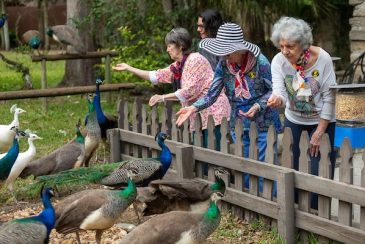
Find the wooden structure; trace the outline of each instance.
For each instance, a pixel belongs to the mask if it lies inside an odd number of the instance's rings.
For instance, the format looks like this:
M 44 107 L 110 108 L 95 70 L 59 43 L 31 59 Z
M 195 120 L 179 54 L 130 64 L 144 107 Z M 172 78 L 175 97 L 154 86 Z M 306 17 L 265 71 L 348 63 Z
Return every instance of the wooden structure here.
M 41 88 L 43 89 L 47 89 L 47 75 L 46 62 L 49 61 L 65 60 L 76 59 L 82 59 L 101 58 L 105 57 L 105 80 L 106 84 L 109 84 L 111 80 L 111 66 L 110 68 L 111 61 L 111 57 L 115 57 L 118 56 L 118 52 L 114 51 L 105 51 L 101 52 L 89 52 L 83 55 L 79 54 L 72 54 L 44 55 L 36 56 L 34 55 L 31 57 L 33 62 L 41 62 Z M 47 109 L 47 101 L 45 97 L 43 101 L 43 106 L 46 111 Z M 107 99 L 110 103 L 110 97 L 111 96 L 107 95 Z
M 129 159 L 133 157 L 142 157 L 158 155 L 158 146 L 154 141 L 155 134 L 160 130 L 165 131 L 172 137 L 166 142 L 173 154 L 173 163 L 171 171 L 180 179 L 197 177 L 203 180 L 214 180 L 214 166 L 220 166 L 226 168 L 231 174 L 224 179 L 228 187 L 224 199 L 224 207 L 231 209 L 234 214 L 239 217 L 250 219 L 259 215 L 272 222 L 286 243 L 295 243 L 297 235 L 295 231 L 299 229 L 299 237 L 302 243 L 307 243 L 308 237 L 308 232 L 318 234 L 321 241 L 328 242 L 327 238 L 344 243 L 365 243 L 365 188 L 352 185 L 353 172 L 352 165 L 352 149 L 349 141 L 345 140 L 340 150 L 341 160 L 339 168 L 340 173 L 339 182 L 330 179 L 329 156 L 330 147 L 328 135 L 323 136 L 320 148 L 322 157 L 319 166 L 319 177 L 308 174 L 310 167 L 308 152 L 309 144 L 309 137 L 307 133 L 302 134 L 300 142 L 301 151 L 299 167 L 299 171 L 293 170 L 292 153 L 291 148 L 293 141 L 290 129 L 285 129 L 283 139 L 283 148 L 280 159 L 276 161 L 274 155 L 277 136 L 273 128 L 269 130 L 265 163 L 257 161 L 258 149 L 254 142 L 250 146 L 250 158 L 242 158 L 243 147 L 240 139 L 243 132 L 239 122 L 236 127 L 236 135 L 238 139 L 236 144 L 229 144 L 229 130 L 227 121 L 224 119 L 221 125 L 222 138 L 221 143 L 221 152 L 214 151 L 214 136 L 209 137 L 208 149 L 202 148 L 202 134 L 200 129 L 196 130 L 194 145 L 189 145 L 191 136 L 188 130 L 188 122 L 184 122 L 184 128 L 177 128 L 174 123 L 175 119 L 175 113 L 170 104 L 162 108 L 162 112 L 159 116 L 157 108 L 153 107 L 151 112 L 147 112 L 147 106 L 136 100 L 131 107 L 126 101 L 121 101 L 119 105 L 119 129 L 109 130 L 108 134 L 111 147 L 111 162 Z M 319 194 L 318 205 L 318 210 L 310 209 L 310 191 Z M 353 223 L 352 209 L 354 204 L 361 207 L 360 223 Z M 339 199 L 338 216 L 331 216 L 331 198 Z M 243 172 L 250 173 L 250 188 L 245 190 L 242 179 Z M 257 129 L 252 123 L 249 134 L 252 143 L 257 140 Z M 208 135 L 214 135 L 213 130 L 214 126 L 213 119 L 209 117 L 208 130 Z M 258 177 L 264 177 L 264 185 L 262 194 L 258 189 Z M 272 196 L 273 181 L 277 181 L 277 199 Z M 299 189 L 299 205 L 294 202 L 294 188 Z M 208 174 L 204 175 L 202 168 L 203 163 L 208 164 Z M 363 168 L 362 173 L 362 186 L 365 186 L 365 172 Z M 201 128 L 201 123 L 198 118 L 196 128 Z M 365 152 L 362 159 L 365 161 Z

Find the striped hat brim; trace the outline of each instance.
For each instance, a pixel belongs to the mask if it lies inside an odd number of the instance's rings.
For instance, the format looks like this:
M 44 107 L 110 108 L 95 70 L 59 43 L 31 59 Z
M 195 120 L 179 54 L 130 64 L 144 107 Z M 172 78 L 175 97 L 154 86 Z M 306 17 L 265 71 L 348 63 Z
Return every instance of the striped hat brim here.
M 199 47 L 204 49 L 213 54 L 217 56 L 225 56 L 230 54 L 236 51 L 247 50 L 254 54 L 255 57 L 258 57 L 260 53 L 260 48 L 256 45 L 252 43 L 245 41 L 233 43 L 222 42 L 216 38 L 205 38 L 199 43 Z

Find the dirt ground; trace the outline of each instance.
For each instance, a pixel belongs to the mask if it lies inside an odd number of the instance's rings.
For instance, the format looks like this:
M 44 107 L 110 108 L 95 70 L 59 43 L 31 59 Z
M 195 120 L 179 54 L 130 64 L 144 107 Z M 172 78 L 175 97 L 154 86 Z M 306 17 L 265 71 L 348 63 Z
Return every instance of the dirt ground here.
M 265 232 L 258 230 L 253 230 L 251 226 L 245 222 L 240 220 L 234 219 L 228 214 L 223 214 L 220 226 L 215 233 L 212 234 L 205 243 L 208 244 L 227 244 L 250 243 L 266 243 L 261 241 L 265 238 Z M 16 218 L 22 218 L 38 214 L 42 209 L 41 203 L 21 203 L 17 204 L 0 207 L 0 225 L 5 222 L 9 221 Z M 102 244 L 112 244 L 117 243 L 128 233 L 118 225 L 121 223 L 127 223 L 137 225 L 138 220 L 132 208 L 130 207 L 122 214 L 117 224 L 103 233 L 102 238 Z M 53 230 L 51 234 L 50 241 L 51 244 L 70 244 L 77 243 L 75 234 L 64 235 L 60 234 Z M 80 232 L 81 243 L 95 243 L 95 232 L 91 231 Z M 52 202 L 57 205 L 57 200 Z

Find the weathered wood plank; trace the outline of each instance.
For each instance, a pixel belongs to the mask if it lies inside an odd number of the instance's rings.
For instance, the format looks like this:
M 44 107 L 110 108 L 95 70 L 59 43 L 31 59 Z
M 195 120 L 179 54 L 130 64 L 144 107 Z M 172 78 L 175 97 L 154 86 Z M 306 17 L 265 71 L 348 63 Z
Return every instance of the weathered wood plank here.
M 322 236 L 345 243 L 357 244 L 361 244 L 365 243 L 365 231 L 352 227 L 333 221 L 323 218 L 316 216 L 312 214 L 296 210 L 295 213 L 296 218 L 295 219 L 295 224 L 297 227 Z
M 360 228 L 363 230 L 365 230 L 365 206 L 361 206 L 360 211 Z M 363 164 L 364 162 L 363 167 L 361 171 L 361 186 L 364 187 L 365 187 L 365 151 L 364 149 L 362 156 Z
M 120 131 L 117 129 L 109 129 L 108 131 L 108 135 L 110 147 L 110 162 L 119 162 L 121 159 L 121 146 L 120 135 Z
M 227 138 L 229 138 L 230 128 L 229 123 L 230 122 L 226 120 L 228 119 L 224 117 L 221 122 L 221 152 L 228 153 L 229 153 L 229 144 Z
M 275 129 L 273 125 L 272 124 L 269 128 L 267 138 L 267 145 L 265 153 L 265 162 L 269 164 L 274 164 L 275 162 L 275 154 L 277 150 L 275 149 L 276 147 L 276 143 L 277 137 Z M 263 185 L 263 191 L 262 195 L 265 199 L 272 200 L 273 198 L 273 181 L 265 179 L 264 178 Z
M 218 139 L 215 136 L 214 130 L 215 126 L 213 116 L 209 114 L 208 119 L 207 129 L 208 135 L 207 148 L 214 150 L 215 148 L 215 141 Z
M 178 179 L 190 179 L 194 178 L 194 166 L 195 168 L 194 162 L 193 147 L 191 146 L 177 146 L 176 149 L 176 167 Z
M 342 182 L 349 184 L 353 184 L 353 162 L 352 164 L 353 153 L 352 148 L 350 142 L 348 138 L 345 138 L 342 145 L 340 149 L 341 161 L 341 163 L 339 169 L 339 181 Z M 352 204 L 349 202 L 340 200 L 339 203 L 338 221 L 343 224 L 351 226 L 352 224 Z
M 330 155 L 331 147 L 329 138 L 328 134 L 324 134 L 321 139 L 320 146 L 320 152 L 321 158 L 319 164 L 319 174 L 317 174 L 321 177 L 330 179 L 331 166 L 330 159 Z M 318 216 L 323 218 L 330 219 L 331 209 L 331 198 L 322 195 L 318 195 Z M 320 236 L 318 241 L 321 243 L 328 243 L 331 241 L 330 240 L 324 237 Z
M 242 139 L 243 132 L 243 128 L 242 123 L 240 120 L 236 120 L 235 123 L 235 127 L 236 141 L 234 145 L 234 153 L 236 156 L 243 157 L 243 151 L 244 147 Z M 233 171 L 234 181 L 234 189 L 235 189 L 241 192 L 241 190 L 242 192 L 244 187 L 243 182 L 243 173 L 238 171 Z M 233 213 L 238 217 L 242 219 L 243 219 L 245 211 L 241 207 L 235 206 L 237 207 L 233 207 Z
M 141 119 L 142 123 L 141 126 L 141 133 L 147 135 L 148 135 L 148 123 L 147 106 L 146 104 L 142 104 L 142 108 Z M 147 158 L 148 156 L 148 149 L 144 147 L 142 147 L 142 158 Z
M 73 59 L 85 59 L 100 58 L 108 56 L 115 57 L 119 55 L 119 52 L 115 51 L 102 51 L 100 52 L 88 52 L 85 54 L 74 53 L 62 54 L 42 55 L 33 55 L 31 56 L 32 62 L 37 62 L 45 60 L 46 61 L 68 60 Z
M 159 119 L 158 115 L 157 106 L 153 106 L 152 108 L 151 115 L 151 135 L 155 137 L 160 130 L 159 125 Z M 158 157 L 159 153 L 158 151 L 154 150 L 152 150 L 152 157 Z
M 199 147 L 203 147 L 203 141 L 202 126 L 202 122 L 200 114 L 198 113 L 195 119 L 195 123 L 194 128 L 195 128 L 194 137 L 194 145 Z M 197 177 L 202 178 L 203 178 L 203 163 L 198 161 L 196 161 L 196 169 L 195 167 Z
M 310 145 L 309 140 L 309 136 L 307 131 L 303 131 L 301 135 L 300 142 L 299 146 L 301 151 L 299 159 L 299 171 L 305 173 L 310 173 L 311 171 L 310 167 L 309 146 Z M 310 192 L 301 190 L 299 190 L 298 201 L 298 207 L 301 211 L 308 212 L 309 212 L 310 208 Z M 301 230 L 299 234 L 299 238 L 301 243 L 308 243 L 308 234 L 305 230 Z
M 291 129 L 289 127 L 285 127 L 283 137 L 283 141 L 282 146 L 283 148 L 281 160 L 281 166 L 293 169 L 293 154 L 292 152 L 293 138 Z
M 282 236 L 285 243 L 291 244 L 295 243 L 295 232 L 294 197 L 294 171 L 282 170 L 278 172 L 278 206 L 279 210 L 278 221 L 278 233 Z
M 258 138 L 258 133 L 256 123 L 252 122 L 250 126 L 249 135 L 250 140 L 249 153 L 249 158 L 251 159 L 258 160 L 259 152 L 257 144 Z M 257 196 L 259 194 L 259 190 L 258 177 L 256 176 L 260 174 L 258 174 L 254 175 L 250 174 L 249 181 L 249 193 Z
M 140 133 L 141 131 L 142 118 L 141 117 L 141 106 L 142 108 L 141 100 L 137 98 L 136 97 L 133 104 L 132 113 L 133 117 L 132 124 L 132 130 L 135 132 Z M 136 145 L 133 145 L 132 149 L 133 151 L 133 156 L 136 157 L 140 157 L 141 155 L 139 154 L 140 150 L 140 146 Z

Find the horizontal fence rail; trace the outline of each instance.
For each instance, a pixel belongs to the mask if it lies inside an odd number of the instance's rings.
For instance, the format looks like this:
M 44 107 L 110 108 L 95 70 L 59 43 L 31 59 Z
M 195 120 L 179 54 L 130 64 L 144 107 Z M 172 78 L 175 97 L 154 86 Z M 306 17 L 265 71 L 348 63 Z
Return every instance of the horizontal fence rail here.
M 80 54 L 76 53 L 72 54 L 68 53 L 62 54 L 42 55 L 32 55 L 31 58 L 33 62 L 39 62 L 44 60 L 47 61 L 69 60 L 76 59 L 89 59 L 107 57 L 105 56 L 115 57 L 119 55 L 119 53 L 115 51 L 103 51 L 99 52 L 88 52 L 85 54 Z
M 243 131 L 241 122 L 237 120 L 235 130 L 237 141 L 235 145 L 231 143 L 228 122 L 225 118 L 221 125 L 221 151 L 215 151 L 214 147 L 216 139 L 213 132 L 214 124 L 210 116 L 208 124 L 208 148 L 202 148 L 201 122 L 198 116 L 195 128 L 194 142 L 187 121 L 181 128 L 177 128 L 174 122 L 176 110 L 168 103 L 158 109 L 153 106 L 149 112 L 148 105 L 142 104 L 137 98 L 132 105 L 126 101 L 121 101 L 118 106 L 119 114 L 119 129 L 109 130 L 109 139 L 111 143 L 111 162 L 138 157 L 158 156 L 159 152 L 159 147 L 153 139 L 157 132 L 166 131 L 172 139 L 165 142 L 173 154 L 173 162 L 171 171 L 175 173 L 179 179 L 196 177 L 202 180 L 214 181 L 214 169 L 217 165 L 224 168 L 231 173 L 225 179 L 228 188 L 225 195 L 223 207 L 230 209 L 236 216 L 251 220 L 257 218 L 257 214 L 264 216 L 271 225 L 279 231 L 286 243 L 294 243 L 297 235 L 295 231 L 295 227 L 299 229 L 300 243 L 308 240 L 308 232 L 318 234 L 320 242 L 328 242 L 327 238 L 346 243 L 365 243 L 365 190 L 364 185 L 358 186 L 353 185 L 352 177 L 353 173 L 352 163 L 353 151 L 349 142 L 346 138 L 339 151 L 341 158 L 339 166 L 339 181 L 332 180 L 330 176 L 329 145 L 329 139 L 327 135 L 323 136 L 320 148 L 320 152 L 322 156 L 319 166 L 319 176 L 310 175 L 310 162 L 308 153 L 309 143 L 309 137 L 307 133 L 303 133 L 300 140 L 301 153 L 298 172 L 293 169 L 292 154 L 291 149 L 293 142 L 290 129 L 286 127 L 280 145 L 279 156 L 275 156 L 277 140 L 277 136 L 272 126 L 268 132 L 267 145 L 265 163 L 255 160 L 258 151 L 256 143 L 251 143 L 249 159 L 243 157 L 243 147 L 241 137 Z M 318 210 L 310 209 L 310 193 L 318 193 Z M 360 205 L 360 222 L 354 223 L 353 218 L 353 205 Z M 249 133 L 251 142 L 256 140 L 258 134 L 256 126 L 252 123 Z M 331 199 L 338 199 L 339 203 L 336 216 L 331 215 Z M 245 188 L 242 178 L 243 173 L 250 173 L 250 183 L 249 190 Z M 258 191 L 258 177 L 263 177 L 263 192 Z M 294 203 L 294 191 L 295 187 L 299 193 L 298 203 Z M 275 180 L 277 185 L 277 196 L 273 196 L 273 184 Z M 204 172 L 202 165 L 206 165 L 208 172 Z M 363 169 L 360 176 L 365 179 Z M 363 161 L 365 157 L 365 151 L 362 156 Z

